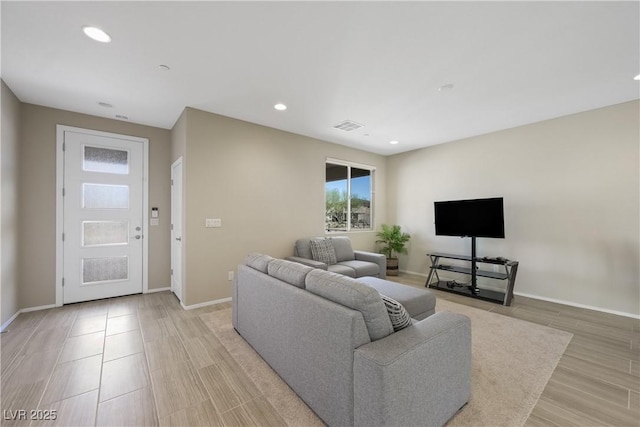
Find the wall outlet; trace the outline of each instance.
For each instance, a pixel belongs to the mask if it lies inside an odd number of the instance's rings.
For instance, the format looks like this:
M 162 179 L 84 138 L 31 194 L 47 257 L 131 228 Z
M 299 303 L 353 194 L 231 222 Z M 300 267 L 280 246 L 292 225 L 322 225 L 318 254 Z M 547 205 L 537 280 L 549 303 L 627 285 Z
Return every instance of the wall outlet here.
M 234 279 L 234 271 L 229 271 L 228 274 L 228 280 L 231 281 Z

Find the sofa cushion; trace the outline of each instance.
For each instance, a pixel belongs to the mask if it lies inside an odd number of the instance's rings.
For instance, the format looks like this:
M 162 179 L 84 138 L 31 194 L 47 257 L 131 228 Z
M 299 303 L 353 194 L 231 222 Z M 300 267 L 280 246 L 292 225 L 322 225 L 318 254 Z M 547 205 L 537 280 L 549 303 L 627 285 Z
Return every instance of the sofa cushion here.
M 315 238 L 310 241 L 311 252 L 312 254 L 312 259 L 322 262 L 328 265 L 336 264 L 336 256 L 334 248 L 330 239 L 326 238 Z
M 257 253 L 251 253 L 246 256 L 245 261 L 245 265 L 257 270 L 266 274 L 268 273 L 268 265 L 274 258 L 268 255 Z
M 374 341 L 385 337 L 393 333 L 393 328 L 381 296 L 376 290 L 353 279 L 342 275 L 322 270 L 316 269 L 307 274 L 305 282 L 308 291 L 349 308 L 359 311 L 362 315 L 370 337 Z
M 355 260 L 355 255 L 351 245 L 350 239 L 345 236 L 338 236 L 330 238 L 335 251 L 337 263 L 338 262 Z
M 353 260 L 351 261 L 344 261 L 339 264 L 351 268 L 355 271 L 355 277 L 370 276 L 378 276 L 380 272 L 380 268 L 378 264 L 366 261 Z
M 310 242 L 311 239 L 308 239 L 300 239 L 296 241 L 295 246 L 295 256 L 296 256 L 308 259 L 313 259 L 311 251 Z
M 356 271 L 352 268 L 347 266 L 340 263 L 341 264 L 336 264 L 329 266 L 328 266 L 327 270 L 335 273 L 354 278 L 356 278 Z
M 268 274 L 271 276 L 290 284 L 304 289 L 306 276 L 313 268 L 302 264 L 280 259 L 275 259 L 268 264 Z
M 435 312 L 436 298 L 433 292 L 427 289 L 422 289 L 373 277 L 361 277 L 356 280 L 362 283 L 374 288 L 380 293 L 389 296 L 403 305 L 411 317 L 417 320 L 421 320 L 431 315 Z
M 395 300 L 385 295 L 381 294 L 381 297 L 385 305 L 386 309 L 394 331 L 398 331 L 403 329 L 411 325 L 412 323 L 411 317 L 409 315 L 404 306 Z

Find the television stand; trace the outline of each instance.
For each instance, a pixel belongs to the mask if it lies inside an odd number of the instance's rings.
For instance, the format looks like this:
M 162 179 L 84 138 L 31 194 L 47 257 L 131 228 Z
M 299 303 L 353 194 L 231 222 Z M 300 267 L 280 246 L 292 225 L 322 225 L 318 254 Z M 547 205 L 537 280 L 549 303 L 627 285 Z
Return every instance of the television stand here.
M 472 256 L 438 253 L 430 253 L 431 266 L 425 286 L 431 288 L 501 304 L 509 307 L 513 298 L 513 292 L 518 265 L 518 261 L 508 260 L 500 257 L 496 258 L 476 258 L 474 249 Z M 503 292 L 477 287 L 477 277 L 484 277 L 497 280 L 507 280 L 507 289 Z M 437 271 L 448 271 L 472 276 L 471 281 L 467 284 L 458 283 L 454 280 L 441 280 Z M 454 265 L 441 264 L 442 259 L 447 259 L 470 262 L 471 266 L 465 267 Z M 476 264 L 500 265 L 502 270 L 498 272 L 478 269 Z

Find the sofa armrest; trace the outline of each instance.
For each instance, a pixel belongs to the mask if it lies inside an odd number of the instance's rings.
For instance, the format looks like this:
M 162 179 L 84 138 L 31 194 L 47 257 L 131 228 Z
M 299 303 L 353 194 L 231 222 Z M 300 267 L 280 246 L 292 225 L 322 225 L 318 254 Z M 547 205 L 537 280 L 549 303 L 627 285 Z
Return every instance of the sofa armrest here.
M 327 264 L 317 261 L 310 259 L 299 257 L 294 256 L 292 257 L 286 257 L 286 260 L 303 264 L 311 267 L 314 268 L 320 269 L 327 270 L 328 268 Z
M 440 426 L 453 416 L 470 398 L 471 388 L 471 325 L 469 317 L 449 312 L 439 312 L 402 330 L 376 341 L 360 346 L 354 353 L 354 418 L 356 426 L 426 425 Z
M 379 276 L 382 280 L 386 278 L 386 256 L 382 254 L 375 253 L 362 251 L 354 250 L 355 258 L 356 260 L 372 262 L 378 264 L 380 271 Z

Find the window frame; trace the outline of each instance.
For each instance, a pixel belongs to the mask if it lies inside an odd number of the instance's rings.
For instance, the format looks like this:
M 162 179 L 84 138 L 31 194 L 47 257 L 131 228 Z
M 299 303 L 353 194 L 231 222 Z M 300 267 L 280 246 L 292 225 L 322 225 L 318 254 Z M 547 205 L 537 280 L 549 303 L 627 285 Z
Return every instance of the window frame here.
M 324 194 L 324 201 L 323 205 L 324 215 L 324 226 L 325 234 L 364 232 L 371 232 L 375 230 L 375 217 L 374 212 L 375 210 L 376 170 L 375 166 L 349 161 L 327 157 L 325 161 Z M 347 225 L 346 230 L 331 230 L 327 229 L 326 208 L 327 195 L 326 186 L 326 170 L 327 164 L 329 164 L 347 167 Z M 353 228 L 351 221 L 351 169 L 353 168 L 369 170 L 371 179 L 370 186 L 370 223 L 368 228 L 362 229 Z

